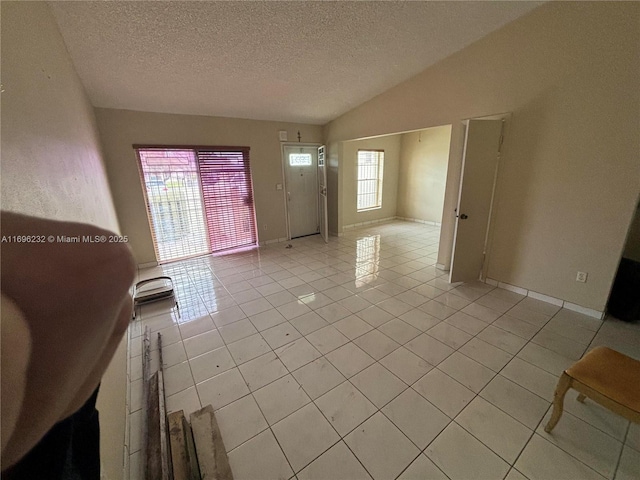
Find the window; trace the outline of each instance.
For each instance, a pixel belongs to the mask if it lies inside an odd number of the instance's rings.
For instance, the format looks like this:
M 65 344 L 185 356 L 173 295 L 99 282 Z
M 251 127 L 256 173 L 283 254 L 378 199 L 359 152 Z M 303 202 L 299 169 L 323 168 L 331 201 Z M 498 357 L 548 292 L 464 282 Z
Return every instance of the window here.
M 142 181 L 145 190 L 148 214 L 156 255 L 159 262 L 167 261 L 209 253 L 208 238 L 204 222 L 203 209 L 196 156 L 193 150 L 144 149 L 138 151 Z
M 295 154 L 289 154 L 289 166 L 312 166 L 312 155 L 303 153 L 297 153 Z
M 159 263 L 256 244 L 257 239 L 248 148 L 151 148 L 137 148 L 142 184 L 144 188 L 148 214 L 156 255 Z
M 358 161 L 357 180 L 358 184 L 357 191 L 357 212 L 373 209 L 381 208 L 382 202 L 383 169 L 384 159 L 384 151 L 368 150 L 358 150 Z

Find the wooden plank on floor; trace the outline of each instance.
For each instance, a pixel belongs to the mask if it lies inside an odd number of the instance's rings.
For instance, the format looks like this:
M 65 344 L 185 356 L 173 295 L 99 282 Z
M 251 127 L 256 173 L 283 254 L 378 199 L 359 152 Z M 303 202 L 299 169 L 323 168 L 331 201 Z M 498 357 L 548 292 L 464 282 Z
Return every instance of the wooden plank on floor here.
M 161 437 L 160 430 L 160 416 L 158 390 L 158 375 L 156 371 L 149 380 L 147 412 L 147 429 L 145 463 L 145 472 L 147 480 L 162 479 Z
M 168 414 L 168 421 L 170 436 L 170 445 L 173 473 L 173 480 L 200 480 L 200 474 L 192 435 L 191 428 L 186 419 L 182 410 Z
M 157 373 L 159 417 L 160 443 L 161 480 L 171 480 L 171 461 L 169 449 L 169 432 L 167 422 L 166 402 L 164 386 L 163 358 L 162 353 L 162 335 L 158 332 L 157 336 L 158 340 L 159 364 L 159 369 Z
M 142 367 L 143 392 L 143 396 L 145 412 L 150 412 L 149 402 L 150 398 L 149 394 L 150 378 L 150 359 L 151 355 L 150 350 L 150 329 L 146 325 L 143 338 L 143 363 Z M 147 461 L 148 441 L 148 415 L 142 415 L 142 438 L 141 463 L 146 466 Z
M 166 413 L 162 361 L 162 335 L 158 333 L 159 367 L 159 371 L 153 374 L 149 379 L 146 391 L 145 440 L 146 447 L 144 452 L 145 478 L 149 480 L 171 480 L 171 471 L 168 432 Z M 145 335 L 145 363 L 143 369 L 148 371 L 150 355 L 149 350 L 149 344 L 146 330 Z
M 213 407 L 209 405 L 200 410 L 191 414 L 190 418 L 194 441 L 196 449 L 201 476 L 202 480 L 234 480 L 227 456 L 226 451 L 214 413 Z

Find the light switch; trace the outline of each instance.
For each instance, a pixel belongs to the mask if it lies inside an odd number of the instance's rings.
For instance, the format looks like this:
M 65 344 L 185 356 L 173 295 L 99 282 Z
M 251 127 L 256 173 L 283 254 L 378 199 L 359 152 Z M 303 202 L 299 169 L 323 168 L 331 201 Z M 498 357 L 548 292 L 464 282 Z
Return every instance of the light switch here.
M 283 185 L 281 183 L 277 183 L 279 184 L 276 184 L 276 190 L 280 191 L 283 190 Z

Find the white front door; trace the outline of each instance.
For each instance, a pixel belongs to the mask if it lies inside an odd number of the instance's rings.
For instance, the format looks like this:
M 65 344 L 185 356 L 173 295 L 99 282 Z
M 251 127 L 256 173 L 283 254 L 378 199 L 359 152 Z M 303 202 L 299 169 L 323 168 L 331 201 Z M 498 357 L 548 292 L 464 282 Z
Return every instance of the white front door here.
M 284 146 L 285 176 L 290 237 L 294 238 L 319 233 L 318 196 L 318 148 L 314 146 Z
M 468 120 L 466 132 L 458 203 L 456 211 L 456 221 L 451 269 L 449 282 L 471 281 L 478 280 L 483 265 L 486 241 L 498 164 L 500 141 L 502 130 L 502 120 Z

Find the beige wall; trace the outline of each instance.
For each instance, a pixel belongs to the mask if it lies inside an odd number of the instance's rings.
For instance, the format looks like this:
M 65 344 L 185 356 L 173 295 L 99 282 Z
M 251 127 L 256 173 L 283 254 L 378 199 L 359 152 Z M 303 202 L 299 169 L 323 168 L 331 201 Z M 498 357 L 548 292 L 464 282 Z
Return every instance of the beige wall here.
M 118 231 L 118 225 L 107 182 L 92 108 L 86 96 L 48 6 L 44 3 L 3 1 L 1 5 L 2 19 L 2 129 L 1 133 L 2 163 L 1 167 L 2 209 L 53 219 L 85 222 Z M 101 434 L 103 471 L 107 478 L 122 478 L 126 388 L 126 350 L 120 349 L 105 376 L 98 402 L 101 420 Z
M 398 198 L 397 215 L 402 217 L 440 223 L 442 219 L 448 165 L 451 134 L 451 126 L 447 125 L 404 134 L 401 137 L 401 150 L 398 186 Z
M 461 120 L 506 112 L 513 113 L 504 146 L 505 153 L 499 176 L 494 228 L 488 267 L 489 277 L 598 310 L 604 309 L 632 217 L 640 185 L 640 109 L 638 75 L 640 64 L 640 4 L 621 2 L 550 2 L 328 124 L 325 130 L 329 146 L 345 140 L 452 123 L 452 138 L 439 263 L 449 264 L 455 202 L 459 180 L 463 133 Z M 586 284 L 574 282 L 577 270 L 590 273 Z
M 128 236 L 138 263 L 156 262 L 146 210 L 133 144 L 223 146 L 249 146 L 258 232 L 260 242 L 286 237 L 286 228 L 283 191 L 276 190 L 276 183 L 283 183 L 281 144 L 278 135 L 279 130 L 287 130 L 289 139 L 295 141 L 300 130 L 302 143 L 322 143 L 322 130 L 320 126 L 202 116 L 179 115 L 96 108 L 96 116 L 105 154 L 105 161 L 122 233 Z
M 4 91 L 2 95 L 2 209 L 36 215 L 53 219 L 82 221 L 117 231 L 118 226 L 104 169 L 94 115 L 48 6 L 43 3 L 2 2 L 2 80 Z
M 346 142 L 343 146 L 342 165 L 342 227 L 348 226 L 364 222 L 388 218 L 396 216 L 399 165 L 400 159 L 400 135 L 393 135 L 384 137 Z M 381 208 L 361 212 L 357 212 L 357 152 L 361 149 L 384 150 L 383 185 Z

